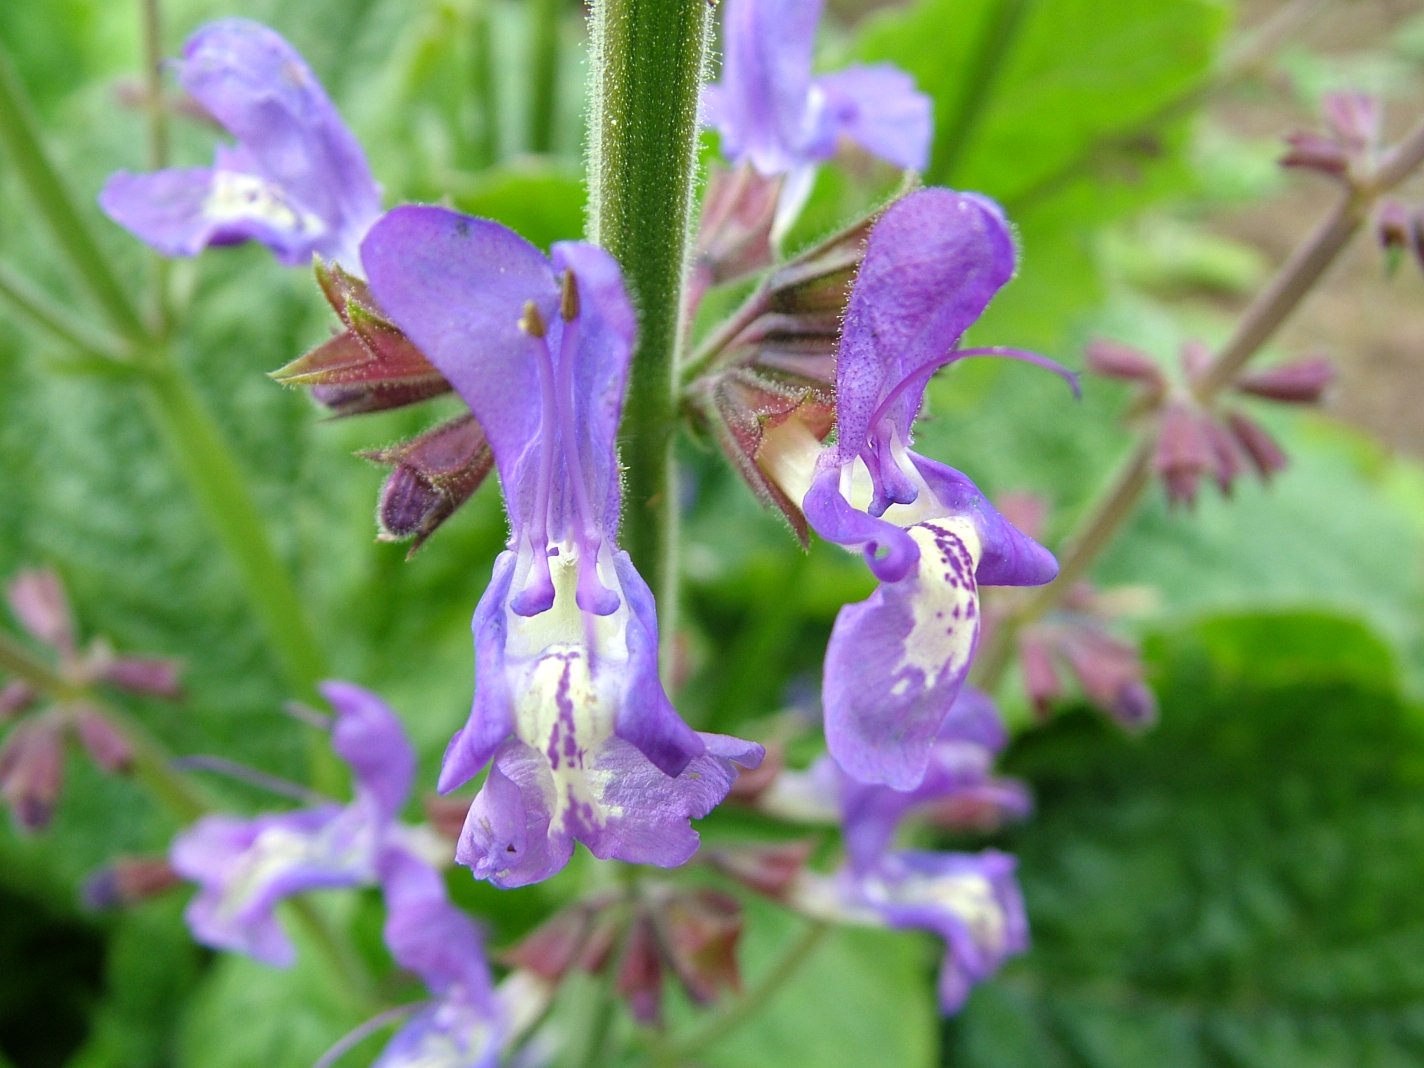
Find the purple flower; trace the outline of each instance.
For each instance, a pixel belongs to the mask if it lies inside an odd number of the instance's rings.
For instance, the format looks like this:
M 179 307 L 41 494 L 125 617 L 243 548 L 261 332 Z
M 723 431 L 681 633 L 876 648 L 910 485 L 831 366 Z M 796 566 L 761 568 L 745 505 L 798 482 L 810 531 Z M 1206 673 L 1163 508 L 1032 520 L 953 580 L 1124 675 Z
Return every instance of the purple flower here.
M 355 799 L 347 806 L 331 803 L 291 812 L 248 819 L 213 814 L 202 818 L 175 840 L 170 854 L 174 870 L 201 886 L 185 915 L 196 939 L 208 945 L 243 952 L 272 965 L 288 965 L 294 960 L 294 948 L 274 915 L 275 905 L 285 897 L 315 889 L 367 885 L 377 881 L 380 860 L 392 850 L 408 850 L 416 846 L 410 831 L 396 823 L 396 814 L 410 791 L 416 761 L 394 713 L 374 695 L 349 683 L 327 682 L 321 690 L 337 713 L 332 732 L 333 747 L 355 773 Z
M 379 873 L 387 908 L 384 938 L 398 964 L 420 976 L 433 998 L 408 1021 L 386 1046 L 373 1068 L 483 1068 L 497 1064 L 505 1023 L 496 1002 L 481 935 L 475 924 L 450 902 L 440 873 L 404 850 L 391 850 L 382 859 Z
M 280 35 L 256 22 L 230 18 L 203 26 L 188 39 L 182 59 L 175 63 L 182 86 L 237 142 L 219 146 L 211 168 L 170 169 L 148 174 L 116 173 L 100 194 L 99 203 L 114 220 L 167 256 L 192 256 L 209 246 L 256 240 L 268 246 L 283 264 L 303 265 L 315 254 L 354 266 L 359 241 L 380 212 L 380 194 L 361 149 L 305 62 Z
M 964 681 L 980 632 L 978 585 L 1038 585 L 1052 580 L 1058 568 L 1052 555 L 1005 520 L 963 473 L 911 452 L 912 426 L 929 380 L 939 368 L 971 355 L 1002 355 L 1062 370 L 1041 357 L 1012 350 L 957 349 L 961 336 L 1014 273 L 1016 254 L 1010 231 L 995 204 L 981 197 L 928 188 L 903 198 L 887 210 L 872 230 L 863 263 L 847 307 L 837 360 L 835 444 L 821 451 L 813 436 L 790 420 L 771 432 L 783 438 L 767 451 L 775 479 L 793 499 L 800 497 L 807 520 L 822 538 L 860 550 L 882 584 L 867 601 L 842 608 L 832 632 L 823 673 L 827 740 L 832 756 L 856 779 L 907 789 L 921 782 L 936 734 Z
M 736 764 L 755 766 L 761 747 L 694 732 L 675 714 L 657 674 L 657 615 L 650 590 L 616 543 L 621 490 L 615 446 L 636 324 L 617 264 L 605 251 L 584 243 L 556 243 L 550 258 L 499 224 L 432 207 L 404 207 L 379 220 L 361 248 L 375 299 L 457 390 L 487 433 L 502 486 L 513 533 L 473 617 L 477 683 L 470 719 L 449 743 L 439 783 L 442 792 L 462 785 L 493 760 L 490 777 L 470 811 L 456 856 L 479 876 L 508 887 L 540 880 L 564 866 L 577 838 L 599 856 L 669 866 L 685 862 L 697 845 L 686 820 L 704 815 L 728 792 Z
M 783 216 L 788 202 L 798 206 L 806 195 L 815 164 L 832 157 L 842 136 L 903 169 L 923 170 L 927 163 L 932 130 L 929 98 L 916 90 L 910 76 L 890 65 L 858 66 L 814 78 L 811 73 L 814 39 L 822 8 L 822 0 L 724 0 L 722 81 L 706 89 L 703 102 L 705 120 L 720 131 L 724 153 L 733 161 L 745 160 L 763 175 L 788 175 L 788 188 L 783 190 Z
M 978 854 L 901 851 L 888 854 L 874 868 L 859 872 L 847 867 L 835 879 L 804 886 L 802 907 L 838 919 L 848 919 L 900 928 L 916 928 L 930 931 L 945 940 L 945 952 L 939 978 L 939 995 L 942 1011 L 953 1014 L 963 1005 L 971 985 L 992 976 L 1008 956 L 1028 949 L 1028 929 L 1022 898 L 1014 876 L 1016 861 L 1009 855 L 988 849 Z

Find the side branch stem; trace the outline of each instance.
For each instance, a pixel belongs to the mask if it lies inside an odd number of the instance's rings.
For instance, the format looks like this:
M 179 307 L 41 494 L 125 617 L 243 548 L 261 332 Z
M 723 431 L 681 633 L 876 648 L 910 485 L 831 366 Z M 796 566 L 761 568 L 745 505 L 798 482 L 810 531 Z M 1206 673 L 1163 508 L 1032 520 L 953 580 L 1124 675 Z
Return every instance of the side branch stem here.
M 1301 244 L 1243 314 L 1235 330 L 1194 387 L 1195 398 L 1205 407 L 1229 386 L 1309 294 L 1366 221 L 1375 202 L 1424 164 L 1424 126 L 1422 122 L 1383 158 L 1370 174 L 1353 180 L 1320 225 Z M 997 686 L 1011 661 L 1015 633 L 1050 610 L 1088 570 L 1132 513 L 1151 481 L 1153 444 L 1146 436 L 1135 447 L 1101 497 L 1066 542 L 1058 579 L 1038 590 L 1017 615 L 1004 620 L 976 663 L 976 683 L 990 690 Z
M 665 650 L 675 630 L 678 520 L 674 442 L 676 423 L 676 369 L 679 357 L 681 292 L 687 266 L 696 174 L 697 110 L 708 50 L 709 7 L 698 0 L 596 0 L 592 14 L 593 71 L 590 116 L 590 238 L 619 260 L 638 309 L 639 331 L 622 431 L 622 455 L 627 469 L 624 544 L 657 596 Z

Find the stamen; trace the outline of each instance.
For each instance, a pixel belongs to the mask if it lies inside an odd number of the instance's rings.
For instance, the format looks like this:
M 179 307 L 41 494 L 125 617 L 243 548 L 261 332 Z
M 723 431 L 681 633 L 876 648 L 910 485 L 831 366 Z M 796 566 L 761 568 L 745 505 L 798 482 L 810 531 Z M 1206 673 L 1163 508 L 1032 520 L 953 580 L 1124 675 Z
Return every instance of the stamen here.
M 580 300 L 576 277 L 572 270 L 566 270 L 562 277 L 562 285 L 560 311 L 562 319 L 566 322 L 571 322 L 579 316 L 580 310 Z
M 547 326 L 534 300 L 527 300 L 524 305 L 521 317 L 518 321 L 518 325 L 521 330 L 530 336 L 537 339 L 544 339 L 547 334 Z

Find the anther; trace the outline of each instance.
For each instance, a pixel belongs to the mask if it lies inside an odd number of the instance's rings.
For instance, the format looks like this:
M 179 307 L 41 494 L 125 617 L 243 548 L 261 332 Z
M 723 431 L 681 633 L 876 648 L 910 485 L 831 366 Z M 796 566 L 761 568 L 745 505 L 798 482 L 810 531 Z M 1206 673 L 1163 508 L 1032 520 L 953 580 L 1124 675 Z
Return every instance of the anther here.
M 530 300 L 525 302 L 522 314 L 518 322 L 519 328 L 528 335 L 541 339 L 547 335 L 547 328 L 545 322 L 534 301 Z
M 579 316 L 580 302 L 576 278 L 572 270 L 565 270 L 562 279 L 562 285 L 560 311 L 562 319 L 566 322 L 570 322 Z

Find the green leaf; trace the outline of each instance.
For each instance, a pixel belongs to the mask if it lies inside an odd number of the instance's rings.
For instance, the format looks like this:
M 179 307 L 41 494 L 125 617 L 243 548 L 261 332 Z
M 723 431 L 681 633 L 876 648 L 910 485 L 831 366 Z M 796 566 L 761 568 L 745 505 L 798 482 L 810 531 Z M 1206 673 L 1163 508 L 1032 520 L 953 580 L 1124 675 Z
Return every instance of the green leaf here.
M 936 1063 L 935 1027 L 937 1012 L 933 999 L 928 944 L 915 936 L 878 930 L 842 928 L 828 933 L 786 985 L 768 995 L 764 1006 L 747 1022 L 697 1056 L 698 1064 L 736 1068 L 750 1064 L 839 1066 L 894 1065 L 898 1068 L 919 1068 Z M 747 987 L 754 990 L 763 970 L 773 965 L 802 934 L 806 921 L 759 903 L 749 907 L 749 924 L 743 939 L 743 975 Z
M 1162 725 L 1143 739 L 1129 739 L 1088 716 L 1071 716 L 1015 745 L 1008 769 L 1032 781 L 1038 794 L 1039 814 L 1006 843 L 1018 854 L 1034 938 L 1034 949 L 973 998 L 967 1012 L 948 1028 L 947 1062 L 971 1067 L 1027 1064 L 1103 1068 L 1149 1064 L 1311 1068 L 1347 1064 L 1413 1065 L 1424 1052 L 1424 931 L 1418 921 L 1418 889 L 1424 870 L 1424 718 L 1392 688 L 1384 645 L 1357 622 L 1317 616 L 1222 618 L 1158 643 L 1154 653 L 1162 699 Z

